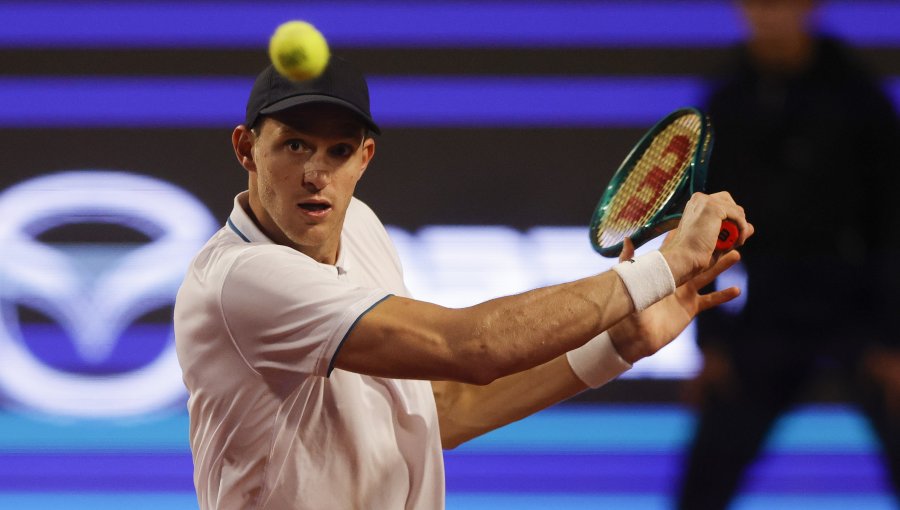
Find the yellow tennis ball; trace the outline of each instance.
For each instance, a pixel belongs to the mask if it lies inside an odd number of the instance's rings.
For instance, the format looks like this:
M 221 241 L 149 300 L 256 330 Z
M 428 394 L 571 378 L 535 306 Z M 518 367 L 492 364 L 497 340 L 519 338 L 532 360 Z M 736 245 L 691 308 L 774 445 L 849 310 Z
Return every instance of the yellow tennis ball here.
M 330 57 L 330 52 L 327 42 L 321 33 L 312 25 L 303 21 L 290 21 L 280 25 L 271 37 L 269 45 L 269 56 L 276 70 L 290 79 L 298 81 L 312 79 L 320 75 L 326 67 Z

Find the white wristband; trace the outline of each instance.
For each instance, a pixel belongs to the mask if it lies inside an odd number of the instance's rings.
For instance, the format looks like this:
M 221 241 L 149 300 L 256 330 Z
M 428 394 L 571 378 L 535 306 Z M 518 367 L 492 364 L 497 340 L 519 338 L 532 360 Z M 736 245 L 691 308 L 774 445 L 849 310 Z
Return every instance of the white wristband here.
M 581 381 L 591 388 L 596 388 L 603 385 L 618 376 L 633 366 L 623 359 L 616 350 L 608 333 L 604 332 L 580 347 L 566 353 L 568 362 L 573 371 Z
M 659 251 L 655 250 L 644 254 L 632 261 L 625 261 L 613 267 L 614 271 L 621 277 L 631 297 L 636 311 L 640 312 L 675 291 L 675 283 L 674 278 L 664 256 Z

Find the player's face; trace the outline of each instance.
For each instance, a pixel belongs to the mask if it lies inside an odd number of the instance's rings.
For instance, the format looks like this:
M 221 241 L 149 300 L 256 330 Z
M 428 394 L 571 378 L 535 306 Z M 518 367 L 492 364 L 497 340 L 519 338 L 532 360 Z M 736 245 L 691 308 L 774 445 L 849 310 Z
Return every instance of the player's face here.
M 290 246 L 321 262 L 332 264 L 336 261 L 344 219 L 356 185 L 374 154 L 374 139 L 366 137 L 364 127 L 352 112 L 338 106 L 318 104 L 295 108 L 283 115 L 265 119 L 256 131 L 252 151 L 254 168 L 250 172 L 251 207 L 264 231 L 276 242 Z

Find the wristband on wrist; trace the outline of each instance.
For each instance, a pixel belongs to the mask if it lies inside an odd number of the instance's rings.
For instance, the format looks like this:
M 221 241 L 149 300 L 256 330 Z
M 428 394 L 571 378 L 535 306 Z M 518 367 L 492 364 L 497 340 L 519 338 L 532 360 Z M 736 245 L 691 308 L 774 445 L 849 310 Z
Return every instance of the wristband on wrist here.
M 603 385 L 618 376 L 633 366 L 623 359 L 616 350 L 608 333 L 604 332 L 580 347 L 566 353 L 568 362 L 573 371 L 579 379 L 592 389 Z
M 640 312 L 663 298 L 673 293 L 676 289 L 674 278 L 664 256 L 657 249 L 644 254 L 634 260 L 622 262 L 612 268 L 619 275 L 628 291 L 635 307 L 635 311 Z

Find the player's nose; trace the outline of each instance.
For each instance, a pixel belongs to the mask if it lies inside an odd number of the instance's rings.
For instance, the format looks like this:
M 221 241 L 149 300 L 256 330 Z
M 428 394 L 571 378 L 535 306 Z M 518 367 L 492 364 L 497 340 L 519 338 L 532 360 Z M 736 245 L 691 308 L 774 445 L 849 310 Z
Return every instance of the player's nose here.
M 309 169 L 304 172 L 303 182 L 306 187 L 311 187 L 317 190 L 323 189 L 329 185 L 332 179 L 332 172 L 326 169 L 320 168 L 316 168 L 314 169 Z

